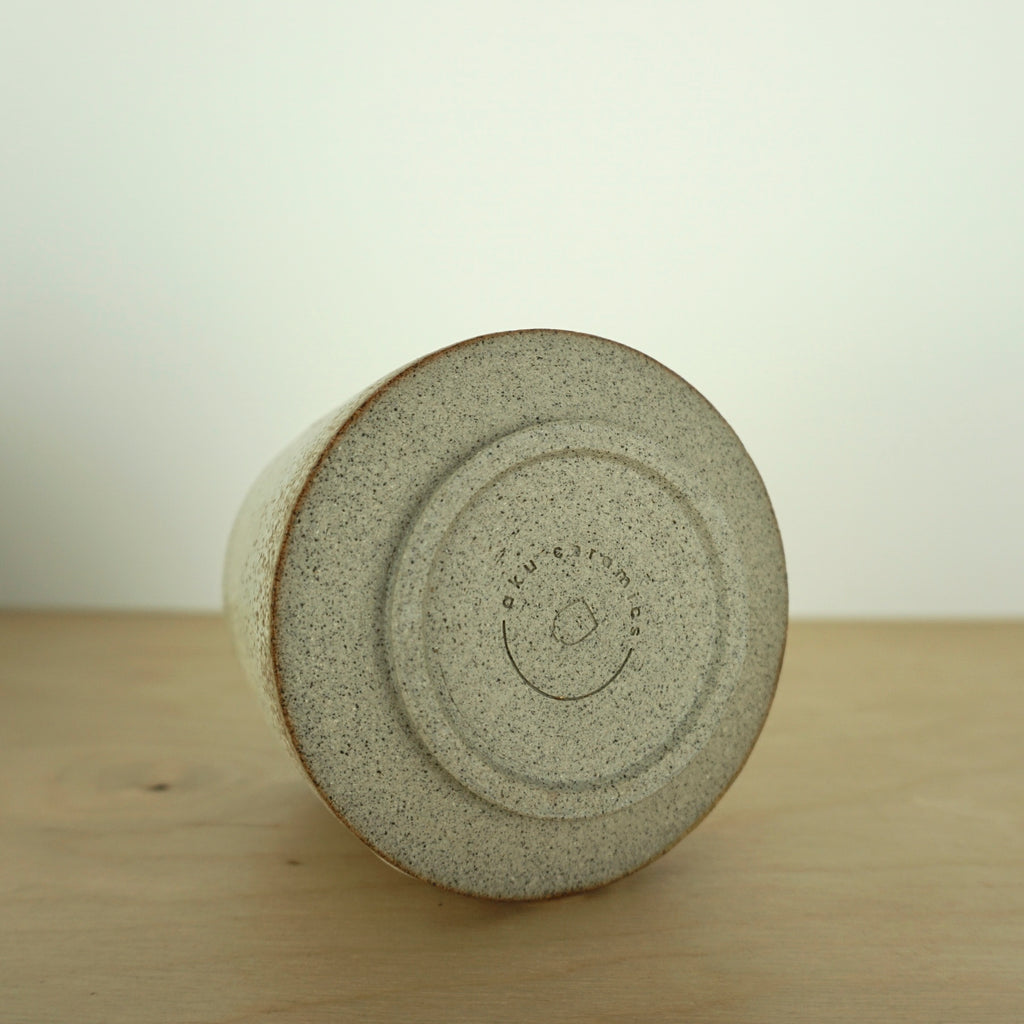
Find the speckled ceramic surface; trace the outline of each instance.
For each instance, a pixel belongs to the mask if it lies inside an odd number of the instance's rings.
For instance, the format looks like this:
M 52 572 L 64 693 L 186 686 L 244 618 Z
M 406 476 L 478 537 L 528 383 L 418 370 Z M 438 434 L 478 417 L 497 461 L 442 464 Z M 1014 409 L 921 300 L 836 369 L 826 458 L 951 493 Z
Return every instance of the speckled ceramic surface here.
M 240 657 L 284 739 L 326 803 L 386 860 L 417 876 L 459 891 L 500 898 L 538 898 L 595 887 L 628 873 L 661 854 L 706 815 L 744 763 L 767 714 L 780 667 L 787 626 L 786 572 L 777 526 L 760 477 L 733 431 L 686 382 L 643 354 L 612 342 L 571 332 L 535 330 L 485 336 L 440 351 L 396 373 L 313 427 L 270 466 L 247 497 L 232 534 L 225 573 L 226 602 Z

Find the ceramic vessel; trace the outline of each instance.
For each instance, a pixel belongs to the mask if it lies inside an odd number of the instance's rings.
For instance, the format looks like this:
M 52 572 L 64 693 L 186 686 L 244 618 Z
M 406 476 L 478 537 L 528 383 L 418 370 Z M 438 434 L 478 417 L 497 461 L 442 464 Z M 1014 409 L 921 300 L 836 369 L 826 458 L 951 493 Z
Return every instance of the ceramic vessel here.
M 463 893 L 527 900 L 594 888 L 639 868 L 668 849 L 708 812 L 740 770 L 766 718 L 781 664 L 788 620 L 785 564 L 777 524 L 761 479 L 738 438 L 708 402 L 682 379 L 645 355 L 610 341 L 566 331 L 530 330 L 484 336 L 437 352 L 394 373 L 309 429 L 262 474 L 243 504 L 231 536 L 225 572 L 225 603 L 239 655 L 282 738 L 325 803 L 385 860 L 416 876 Z

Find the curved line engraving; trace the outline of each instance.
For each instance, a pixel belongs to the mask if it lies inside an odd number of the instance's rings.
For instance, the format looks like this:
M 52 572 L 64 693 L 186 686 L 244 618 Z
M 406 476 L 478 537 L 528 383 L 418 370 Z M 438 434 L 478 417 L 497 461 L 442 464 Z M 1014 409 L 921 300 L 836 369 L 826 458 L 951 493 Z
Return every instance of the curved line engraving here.
M 593 690 L 577 696 L 559 696 L 546 691 L 526 677 L 518 665 L 512 653 L 508 642 L 506 621 L 502 619 L 502 632 L 504 647 L 510 662 L 518 675 L 526 684 L 539 693 L 551 699 L 562 701 L 575 701 L 587 698 L 605 689 L 621 674 L 634 650 L 630 648 L 621 664 L 608 680 Z

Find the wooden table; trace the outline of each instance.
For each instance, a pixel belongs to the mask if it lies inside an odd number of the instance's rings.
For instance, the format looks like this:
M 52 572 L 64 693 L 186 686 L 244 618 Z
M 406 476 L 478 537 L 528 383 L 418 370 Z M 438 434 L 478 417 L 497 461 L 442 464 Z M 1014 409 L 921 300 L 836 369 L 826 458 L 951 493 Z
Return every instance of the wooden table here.
M 5 614 L 0 623 L 0 1020 L 15 1022 L 437 1021 L 1012 1022 L 1024 1021 L 1024 624 L 795 624 L 776 702 L 761 740 L 732 790 L 694 833 L 653 866 L 598 892 L 539 904 L 495 904 L 452 895 L 399 874 L 378 860 L 317 801 L 271 733 L 239 674 L 222 620 L 201 616 Z

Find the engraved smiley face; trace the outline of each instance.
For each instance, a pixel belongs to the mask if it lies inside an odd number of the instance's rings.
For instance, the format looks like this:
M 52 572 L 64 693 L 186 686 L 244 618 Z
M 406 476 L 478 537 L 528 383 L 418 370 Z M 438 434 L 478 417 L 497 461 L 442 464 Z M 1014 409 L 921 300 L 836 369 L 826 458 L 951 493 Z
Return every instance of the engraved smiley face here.
M 634 653 L 636 632 L 632 625 L 639 612 L 630 593 L 621 584 L 630 578 L 624 573 L 617 577 L 607 570 L 613 560 L 581 544 L 542 550 L 524 564 L 524 573 L 509 577 L 517 591 L 516 597 L 506 599 L 500 633 L 507 659 L 519 679 L 540 694 L 555 700 L 578 701 L 598 694 L 618 678 Z

